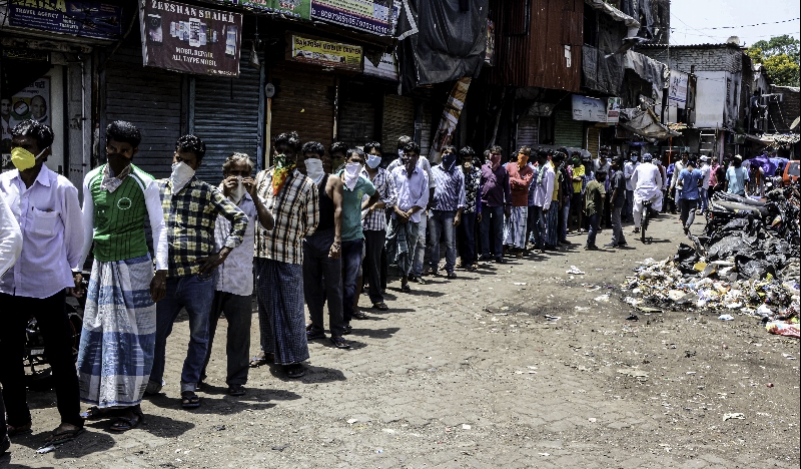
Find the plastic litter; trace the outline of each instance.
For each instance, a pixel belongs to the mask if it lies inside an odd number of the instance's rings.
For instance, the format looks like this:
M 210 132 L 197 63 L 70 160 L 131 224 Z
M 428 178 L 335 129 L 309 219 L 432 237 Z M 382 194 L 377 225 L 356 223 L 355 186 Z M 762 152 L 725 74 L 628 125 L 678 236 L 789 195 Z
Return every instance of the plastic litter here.
M 575 266 L 571 266 L 570 268 L 571 269 L 565 272 L 572 275 L 584 275 L 585 273 L 586 272 L 582 271 Z
M 549 321 L 557 321 L 561 319 L 561 317 L 553 316 L 549 315 L 545 315 L 545 319 Z
M 732 419 L 737 419 L 741 420 L 745 419 L 745 418 L 744 414 L 740 413 L 725 413 L 723 417 L 723 421 L 726 421 Z
M 610 297 L 609 294 L 605 294 L 595 298 L 594 301 L 599 302 L 608 302 L 610 301 Z
M 43 447 L 42 447 L 36 450 L 37 453 L 40 454 L 45 454 L 56 450 L 55 446 L 51 445 Z
M 718 319 L 724 321 L 733 321 L 734 319 L 734 317 L 728 314 L 726 314 L 719 316 Z

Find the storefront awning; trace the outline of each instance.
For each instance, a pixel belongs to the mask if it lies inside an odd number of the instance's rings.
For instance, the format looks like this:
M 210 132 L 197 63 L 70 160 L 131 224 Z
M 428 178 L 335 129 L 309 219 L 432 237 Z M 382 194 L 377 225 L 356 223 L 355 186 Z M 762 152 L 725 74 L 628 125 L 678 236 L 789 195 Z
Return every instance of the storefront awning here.
M 680 133 L 673 131 L 660 122 L 650 107 L 644 110 L 637 108 L 621 109 L 620 116 L 620 121 L 619 125 L 652 142 L 661 140 L 665 140 L 671 137 L 681 137 Z

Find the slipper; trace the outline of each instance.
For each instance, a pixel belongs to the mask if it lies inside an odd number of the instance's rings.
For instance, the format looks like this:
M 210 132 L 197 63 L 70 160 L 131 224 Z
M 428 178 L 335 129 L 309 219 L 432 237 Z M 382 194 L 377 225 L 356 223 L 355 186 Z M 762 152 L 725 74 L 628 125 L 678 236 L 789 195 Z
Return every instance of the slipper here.
M 133 418 L 124 416 L 119 416 L 109 428 L 110 431 L 121 432 L 127 431 L 135 428 L 144 421 L 144 416 L 140 408 L 135 408 L 129 411 L 137 418 Z
M 326 337 L 325 333 L 321 332 L 315 332 L 311 330 L 307 330 L 306 333 L 307 339 L 308 341 L 325 339 Z
M 453 279 L 457 278 L 457 274 L 454 272 L 450 272 L 447 274 L 447 278 L 449 279 Z
M 11 425 L 7 425 L 7 434 L 9 438 L 20 435 L 32 433 L 31 422 L 27 424 L 19 427 L 15 427 Z
M 306 369 L 303 365 L 299 364 L 293 364 L 291 365 L 284 365 L 283 369 L 286 374 L 288 378 L 295 379 L 303 377 L 306 373 Z
M 79 415 L 85 420 L 97 420 L 105 418 L 112 416 L 118 409 L 103 409 L 93 406 L 88 409 Z
M 45 446 L 56 446 L 73 440 L 85 432 L 85 428 L 79 428 L 74 430 L 66 430 L 56 433 L 55 429 L 51 435 L 46 441 Z
M 246 394 L 245 386 L 236 384 L 234 385 L 230 385 L 227 392 L 229 396 L 237 397 L 242 396 Z
M 344 338 L 340 337 L 331 337 L 330 340 L 331 342 L 334 346 L 335 347 L 339 349 L 349 349 L 352 347 L 351 346 Z
M 200 399 L 194 392 L 190 391 L 185 391 L 181 393 L 181 407 L 185 409 L 192 409 L 200 407 Z
M 348 324 L 346 324 L 343 328 L 343 330 L 342 334 L 344 335 L 351 334 L 353 330 L 352 326 Z
M 354 311 L 352 316 L 353 316 L 354 319 L 361 320 L 365 320 L 370 318 L 363 312 L 361 311 Z
M 249 365 L 251 367 L 259 367 L 266 364 L 274 363 L 274 354 L 270 353 L 266 353 L 266 354 L 262 352 L 255 356 L 251 358 Z
M 471 265 L 466 269 L 470 272 L 474 272 L 477 271 L 477 266 L 473 265 Z
M 373 305 L 373 309 L 377 309 L 381 311 L 386 311 L 389 309 L 387 305 L 383 302 L 378 302 L 380 303 L 374 303 Z
M 412 292 L 411 291 L 411 289 L 408 284 L 403 284 L 401 287 L 401 292 L 408 293 Z

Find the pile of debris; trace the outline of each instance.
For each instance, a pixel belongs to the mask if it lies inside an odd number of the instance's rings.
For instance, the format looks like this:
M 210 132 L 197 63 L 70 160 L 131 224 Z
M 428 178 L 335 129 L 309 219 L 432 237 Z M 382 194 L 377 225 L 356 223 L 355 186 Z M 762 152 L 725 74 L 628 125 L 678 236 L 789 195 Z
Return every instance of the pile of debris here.
M 772 190 L 765 201 L 757 201 L 729 194 L 716 194 L 711 202 L 704 235 L 691 238 L 693 246 L 681 243 L 675 256 L 658 262 L 648 258 L 636 271 L 637 275 L 628 278 L 623 288 L 627 302 L 635 306 L 645 304 L 728 312 L 740 312 L 760 318 L 770 333 L 799 338 L 799 277 L 801 273 L 801 244 L 799 227 L 800 201 L 798 190 L 794 187 Z M 730 319 L 731 315 L 723 314 L 720 319 Z

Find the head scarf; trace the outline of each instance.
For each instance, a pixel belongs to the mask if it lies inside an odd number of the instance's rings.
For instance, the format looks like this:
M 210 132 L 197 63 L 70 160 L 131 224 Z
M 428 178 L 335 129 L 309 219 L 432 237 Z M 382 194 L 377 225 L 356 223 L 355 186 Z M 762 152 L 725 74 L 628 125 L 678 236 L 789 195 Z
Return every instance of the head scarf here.
M 296 163 L 294 160 L 290 161 L 285 154 L 280 154 L 275 156 L 275 164 L 272 182 L 274 196 L 278 195 L 285 183 L 296 167 Z

